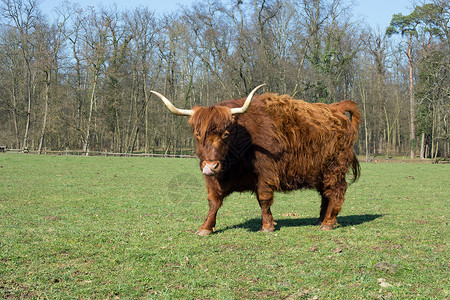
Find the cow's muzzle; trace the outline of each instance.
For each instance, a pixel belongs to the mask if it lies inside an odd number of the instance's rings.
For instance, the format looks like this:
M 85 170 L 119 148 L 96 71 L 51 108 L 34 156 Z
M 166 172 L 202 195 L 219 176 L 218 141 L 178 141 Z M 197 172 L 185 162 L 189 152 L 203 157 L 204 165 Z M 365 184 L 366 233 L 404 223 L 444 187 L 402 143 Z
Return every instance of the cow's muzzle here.
M 221 163 L 218 161 L 203 161 L 201 165 L 202 171 L 204 175 L 209 176 L 213 176 L 220 172 L 221 167 Z

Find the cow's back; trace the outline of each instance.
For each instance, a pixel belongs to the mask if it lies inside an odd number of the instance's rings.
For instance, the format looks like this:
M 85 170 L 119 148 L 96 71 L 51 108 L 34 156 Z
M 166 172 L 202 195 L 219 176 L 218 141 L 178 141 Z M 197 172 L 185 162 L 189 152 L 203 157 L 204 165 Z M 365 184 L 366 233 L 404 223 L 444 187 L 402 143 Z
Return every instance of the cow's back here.
M 310 103 L 300 100 L 296 100 L 286 95 L 280 95 L 272 93 L 266 93 L 255 97 L 248 111 L 244 115 L 239 115 L 237 121 L 248 130 L 256 150 L 254 165 L 258 174 L 266 179 L 268 185 L 272 186 L 276 190 L 290 190 L 305 187 L 315 187 L 323 180 L 323 174 L 328 172 L 338 164 L 345 168 L 350 164 L 353 158 L 353 144 L 356 139 L 357 132 L 353 127 L 348 117 L 342 112 L 330 109 L 329 105 L 320 103 Z M 238 107 L 242 105 L 243 99 L 224 102 L 220 104 L 232 107 Z

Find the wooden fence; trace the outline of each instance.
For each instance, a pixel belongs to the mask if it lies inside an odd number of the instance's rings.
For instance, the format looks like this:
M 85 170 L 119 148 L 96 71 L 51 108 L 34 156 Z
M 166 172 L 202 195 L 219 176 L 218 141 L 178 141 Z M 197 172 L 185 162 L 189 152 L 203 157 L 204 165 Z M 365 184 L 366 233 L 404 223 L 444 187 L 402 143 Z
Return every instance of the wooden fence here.
M 117 157 L 153 157 L 176 158 L 197 158 L 197 155 L 185 154 L 176 154 L 154 153 L 118 153 L 110 152 L 94 151 L 90 151 L 86 153 L 80 150 L 66 150 L 62 151 L 46 150 L 41 153 L 35 150 L 30 150 L 24 151 L 20 149 L 5 149 L 1 152 L 25 153 L 35 154 L 52 155 L 66 155 L 89 156 L 94 156 Z

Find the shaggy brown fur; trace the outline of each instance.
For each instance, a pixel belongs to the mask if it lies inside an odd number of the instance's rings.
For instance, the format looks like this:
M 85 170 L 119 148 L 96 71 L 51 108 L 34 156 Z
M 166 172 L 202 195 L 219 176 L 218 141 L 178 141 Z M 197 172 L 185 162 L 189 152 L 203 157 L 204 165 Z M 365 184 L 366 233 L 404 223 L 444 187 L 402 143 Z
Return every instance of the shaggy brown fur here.
M 269 93 L 254 97 L 248 111 L 240 115 L 231 115 L 229 108 L 243 106 L 244 99 L 226 101 L 212 107 L 195 107 L 189 123 L 197 139 L 197 153 L 200 159 L 200 167 L 205 174 L 209 206 L 208 216 L 197 233 L 201 235 L 209 234 L 214 230 L 217 212 L 226 196 L 235 191 L 251 191 L 255 192 L 262 210 L 262 231 L 273 231 L 275 223 L 270 210 L 274 191 L 287 191 L 304 188 L 314 188 L 321 194 L 322 203 L 319 221 L 322 229 L 331 229 L 335 225 L 337 216 L 342 206 L 347 187 L 346 174 L 351 166 L 355 181 L 359 175 L 359 163 L 353 151 L 353 145 L 357 138 L 358 128 L 361 116 L 356 104 L 351 101 L 345 101 L 328 105 L 319 103 L 312 104 L 299 100 L 295 100 L 286 95 L 280 95 Z

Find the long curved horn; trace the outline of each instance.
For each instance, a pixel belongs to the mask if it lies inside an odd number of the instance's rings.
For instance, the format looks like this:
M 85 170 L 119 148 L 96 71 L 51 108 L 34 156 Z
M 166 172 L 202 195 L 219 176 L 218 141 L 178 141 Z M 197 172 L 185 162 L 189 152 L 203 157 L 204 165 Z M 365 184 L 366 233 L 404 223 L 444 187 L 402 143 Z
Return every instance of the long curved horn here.
M 231 108 L 231 114 L 240 114 L 245 113 L 248 109 L 249 107 L 254 94 L 259 88 L 265 85 L 266 84 L 261 84 L 252 90 L 245 101 L 243 106 L 239 108 Z
M 193 110 L 183 109 L 179 109 L 174 106 L 168 99 L 159 93 L 155 91 L 149 91 L 159 97 L 161 99 L 171 112 L 177 115 L 184 116 L 189 116 L 193 115 L 194 111 Z

